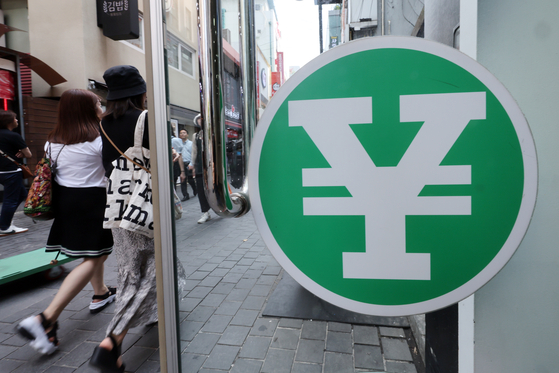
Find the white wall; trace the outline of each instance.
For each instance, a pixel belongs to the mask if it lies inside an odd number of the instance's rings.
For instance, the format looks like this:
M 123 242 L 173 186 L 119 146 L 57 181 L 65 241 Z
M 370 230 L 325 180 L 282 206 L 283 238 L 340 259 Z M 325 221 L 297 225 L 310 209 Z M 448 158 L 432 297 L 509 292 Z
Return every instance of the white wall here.
M 559 368 L 559 354 L 556 347 L 556 335 L 559 323 L 559 158 L 559 72 L 559 25 L 556 18 L 559 13 L 559 2 L 555 0 L 511 1 L 504 0 L 478 1 L 478 40 L 477 60 L 490 70 L 510 91 L 524 113 L 532 130 L 538 155 L 539 171 L 539 186 L 538 199 L 531 225 L 523 242 L 507 266 L 491 281 L 476 293 L 475 312 L 475 373 L 516 373 L 535 372 L 540 373 L 557 372 Z

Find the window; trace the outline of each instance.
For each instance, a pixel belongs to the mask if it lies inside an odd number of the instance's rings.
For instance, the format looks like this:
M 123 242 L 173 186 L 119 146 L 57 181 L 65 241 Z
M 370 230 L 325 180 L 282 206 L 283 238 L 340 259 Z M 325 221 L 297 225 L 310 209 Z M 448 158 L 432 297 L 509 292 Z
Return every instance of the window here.
M 144 29 L 143 16 L 140 12 L 138 16 L 139 18 L 139 38 L 135 39 L 127 40 L 122 41 L 124 42 L 130 44 L 144 52 Z
M 190 76 L 194 77 L 194 67 L 193 65 L 194 51 L 174 35 L 168 32 L 167 35 L 167 55 L 168 65 Z

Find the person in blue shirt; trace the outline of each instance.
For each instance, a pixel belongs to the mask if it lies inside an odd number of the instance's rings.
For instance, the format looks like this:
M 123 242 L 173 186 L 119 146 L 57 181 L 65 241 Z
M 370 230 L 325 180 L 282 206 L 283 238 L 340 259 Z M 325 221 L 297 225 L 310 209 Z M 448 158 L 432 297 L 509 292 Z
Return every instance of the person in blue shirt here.
M 186 178 L 182 178 L 183 173 L 182 172 L 187 170 L 188 166 L 191 164 L 192 146 L 192 142 L 188 138 L 189 135 L 187 129 L 181 129 L 179 132 L 179 138 L 172 138 L 172 144 L 174 149 L 181 154 L 182 161 L 182 165 L 179 165 L 181 174 L 181 191 L 183 196 L 182 201 L 186 201 L 190 198 L 187 187 L 187 182 L 191 186 L 194 196 L 198 195 L 197 194 L 196 183 L 194 178 L 191 172 L 186 172 Z M 173 169 L 177 169 L 176 163 Z M 179 172 L 175 171 L 175 175 Z

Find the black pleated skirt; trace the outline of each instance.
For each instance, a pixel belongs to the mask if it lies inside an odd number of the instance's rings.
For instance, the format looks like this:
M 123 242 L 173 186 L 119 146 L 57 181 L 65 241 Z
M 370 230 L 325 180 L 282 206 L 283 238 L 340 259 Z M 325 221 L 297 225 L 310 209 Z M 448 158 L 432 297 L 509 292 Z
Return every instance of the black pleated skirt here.
M 106 203 L 106 189 L 101 187 L 77 188 L 70 188 L 54 184 L 53 195 L 53 202 L 56 215 L 48 237 L 46 249 L 47 252 L 60 251 L 67 256 L 80 258 L 87 257 L 97 257 L 110 254 L 113 248 L 113 237 L 110 229 L 103 229 L 103 222 Z

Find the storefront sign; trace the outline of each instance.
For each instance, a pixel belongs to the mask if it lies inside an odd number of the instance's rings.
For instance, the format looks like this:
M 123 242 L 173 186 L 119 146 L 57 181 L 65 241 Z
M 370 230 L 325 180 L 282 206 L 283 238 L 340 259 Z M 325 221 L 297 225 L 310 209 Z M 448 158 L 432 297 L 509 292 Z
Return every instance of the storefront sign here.
M 98 26 L 103 28 L 103 35 L 114 40 L 120 40 L 137 39 L 140 34 L 139 29 L 138 4 L 138 0 L 125 0 L 115 1 L 97 0 L 97 10 Z
M 517 249 L 528 227 L 535 204 L 537 187 L 537 162 L 534 144 L 528 124 L 515 101 L 501 83 L 481 65 L 455 49 L 419 38 L 381 37 L 361 39 L 339 46 L 321 55 L 305 66 L 278 91 L 259 122 L 252 144 L 249 174 L 250 198 L 256 222 L 265 242 L 283 268 L 305 288 L 330 303 L 359 313 L 390 316 L 426 313 L 453 304 L 472 294 L 500 271 Z

